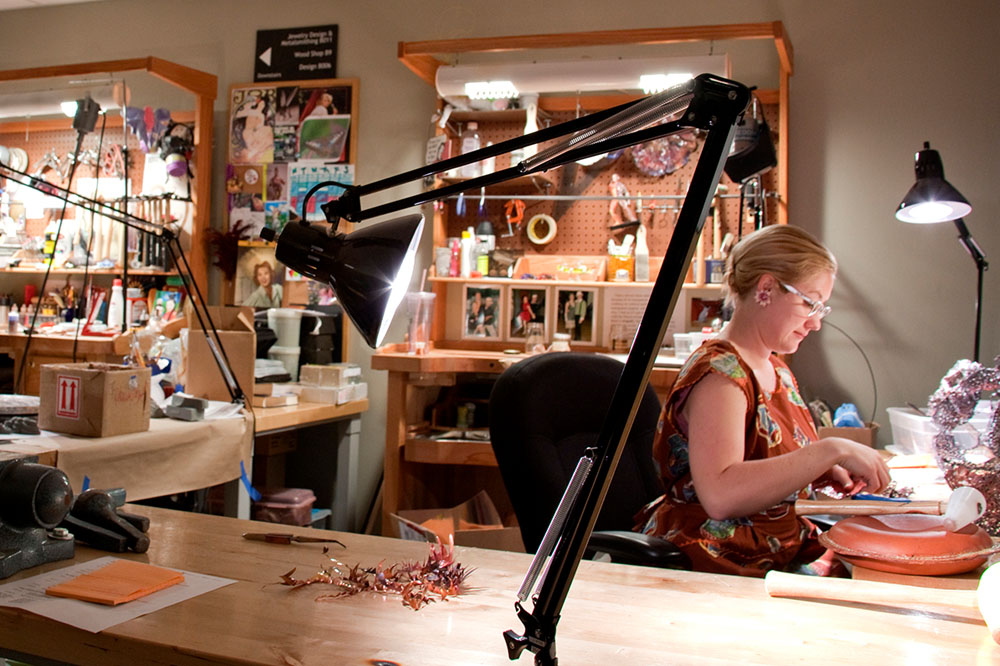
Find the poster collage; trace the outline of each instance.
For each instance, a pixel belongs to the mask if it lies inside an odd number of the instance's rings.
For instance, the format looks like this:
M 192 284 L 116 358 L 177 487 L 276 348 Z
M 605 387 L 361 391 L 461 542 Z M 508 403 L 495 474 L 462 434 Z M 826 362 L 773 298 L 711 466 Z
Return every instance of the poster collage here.
M 569 334 L 571 344 L 590 346 L 597 345 L 597 328 L 594 321 L 599 289 L 572 285 L 549 287 L 540 287 L 468 283 L 463 286 L 463 305 L 462 338 L 501 341 L 524 342 L 533 328 L 547 340 L 551 340 L 555 333 Z
M 314 186 L 329 181 L 352 186 L 354 179 L 350 138 L 354 89 L 349 81 L 335 80 L 298 82 L 258 83 L 232 88 L 230 98 L 227 172 L 226 177 L 228 229 L 246 239 L 258 241 L 261 229 L 270 228 L 280 233 L 286 224 L 301 220 L 304 197 Z M 278 307 L 282 306 L 283 282 L 302 278 L 275 262 L 273 247 L 249 244 L 239 249 L 233 303 L 258 307 Z M 343 187 L 329 186 L 318 190 L 309 201 L 305 215 L 308 221 L 323 221 L 322 205 L 344 192 Z

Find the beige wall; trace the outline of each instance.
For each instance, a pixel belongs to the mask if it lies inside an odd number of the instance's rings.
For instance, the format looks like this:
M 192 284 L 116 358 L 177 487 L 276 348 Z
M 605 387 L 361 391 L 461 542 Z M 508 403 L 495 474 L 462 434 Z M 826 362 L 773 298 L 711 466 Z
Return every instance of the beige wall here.
M 420 164 L 435 93 L 396 61 L 396 42 L 430 39 L 782 20 L 794 44 L 796 68 L 791 87 L 790 220 L 820 235 L 836 253 L 842 266 L 829 321 L 846 330 L 865 350 L 876 373 L 881 443 L 889 443 L 885 407 L 924 402 L 956 359 L 971 357 L 975 269 L 948 226 L 913 228 L 894 221 L 893 210 L 912 181 L 912 155 L 925 139 L 942 152 L 948 179 L 968 197 L 975 209 L 966 222 L 985 252 L 1000 261 L 1000 202 L 997 195 L 998 159 L 990 154 L 1000 146 L 995 115 L 1000 106 L 997 65 L 988 59 L 1000 25 L 1000 5 L 993 0 L 950 2 L 919 0 L 826 0 L 659 1 L 633 0 L 628 3 L 449 0 L 307 1 L 275 2 L 109 0 L 88 4 L 0 13 L 0 69 L 153 55 L 217 74 L 220 80 L 217 110 L 213 213 L 216 224 L 221 218 L 225 99 L 230 84 L 252 81 L 255 30 L 332 23 L 340 25 L 338 74 L 362 79 L 358 182 L 368 182 Z M 874 406 L 866 365 L 855 347 L 836 330 L 826 327 L 805 342 L 792 361 L 806 395 L 836 403 L 853 399 L 867 416 Z M 370 370 L 364 345 L 355 334 L 353 359 L 366 368 L 373 406 L 364 419 L 360 507 L 366 507 L 380 474 L 384 432 L 384 375 Z M 998 270 L 986 273 L 983 361 L 1000 352 Z M 389 339 L 403 339 L 398 321 Z

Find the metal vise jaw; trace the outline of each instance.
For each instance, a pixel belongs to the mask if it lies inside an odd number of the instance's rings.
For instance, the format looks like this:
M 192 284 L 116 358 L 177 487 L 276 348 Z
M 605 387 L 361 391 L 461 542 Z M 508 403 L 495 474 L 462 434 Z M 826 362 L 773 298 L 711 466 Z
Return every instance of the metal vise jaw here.
M 24 569 L 48 562 L 72 558 L 74 554 L 74 538 L 68 531 L 56 528 L 72 507 L 73 493 L 68 479 L 63 472 L 55 468 L 34 462 L 38 458 L 28 457 L 0 459 L 0 579 L 6 578 Z

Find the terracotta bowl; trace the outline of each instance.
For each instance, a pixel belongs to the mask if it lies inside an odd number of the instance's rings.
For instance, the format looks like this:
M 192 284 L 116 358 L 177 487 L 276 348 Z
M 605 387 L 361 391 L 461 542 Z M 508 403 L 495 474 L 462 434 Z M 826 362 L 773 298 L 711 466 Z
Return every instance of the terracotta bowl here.
M 893 514 L 889 515 L 855 516 L 839 521 L 827 532 L 820 536 L 820 542 L 847 562 L 872 569 L 895 573 L 921 575 L 952 575 L 974 570 L 983 564 L 991 552 L 997 549 L 986 531 L 974 523 L 954 533 L 945 529 L 942 516 L 918 514 Z

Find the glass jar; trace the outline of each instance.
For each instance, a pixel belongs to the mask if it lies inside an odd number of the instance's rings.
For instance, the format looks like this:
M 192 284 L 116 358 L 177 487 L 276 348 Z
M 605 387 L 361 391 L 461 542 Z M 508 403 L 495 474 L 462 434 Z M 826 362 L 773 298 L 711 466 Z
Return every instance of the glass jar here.
M 544 333 L 544 325 L 540 322 L 529 322 L 525 324 L 525 349 L 526 353 L 544 352 L 546 349 Z

